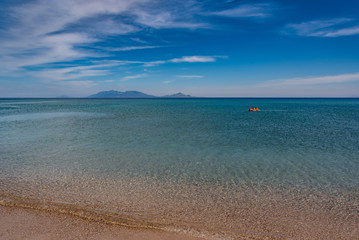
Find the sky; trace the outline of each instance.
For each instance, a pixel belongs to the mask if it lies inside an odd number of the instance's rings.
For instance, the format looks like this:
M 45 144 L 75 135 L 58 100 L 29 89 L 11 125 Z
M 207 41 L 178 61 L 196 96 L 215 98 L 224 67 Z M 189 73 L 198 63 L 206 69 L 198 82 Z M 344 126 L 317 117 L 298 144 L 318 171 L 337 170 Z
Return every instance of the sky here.
M 359 1 L 355 0 L 267 0 L 260 1 L 250 0 L 102 0 L 0 0 L 0 98 L 15 97 L 56 97 L 64 95 L 72 97 L 83 97 L 102 91 L 111 90 L 124 91 L 135 90 L 158 96 L 180 92 L 198 97 L 359 97 Z

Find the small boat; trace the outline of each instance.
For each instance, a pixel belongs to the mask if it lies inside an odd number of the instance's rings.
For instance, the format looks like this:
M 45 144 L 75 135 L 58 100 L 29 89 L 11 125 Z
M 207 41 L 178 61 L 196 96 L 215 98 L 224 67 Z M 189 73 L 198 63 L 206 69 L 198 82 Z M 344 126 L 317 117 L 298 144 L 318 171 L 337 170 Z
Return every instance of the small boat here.
M 251 107 L 253 108 L 249 108 L 248 111 L 259 111 L 261 110 L 257 107 Z

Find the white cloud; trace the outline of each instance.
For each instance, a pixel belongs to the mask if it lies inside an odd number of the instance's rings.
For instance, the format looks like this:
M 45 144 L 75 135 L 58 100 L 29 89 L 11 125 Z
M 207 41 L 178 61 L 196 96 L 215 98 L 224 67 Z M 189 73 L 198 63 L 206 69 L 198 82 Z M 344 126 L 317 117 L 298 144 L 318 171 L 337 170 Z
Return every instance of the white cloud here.
M 137 61 L 121 60 L 114 60 L 110 61 L 104 61 L 105 63 L 121 65 L 137 64 L 142 64 L 146 63 L 142 61 Z
M 297 86 L 296 88 L 292 87 L 271 88 L 267 86 L 212 86 L 193 87 L 185 93 L 195 96 L 202 97 L 290 97 L 355 97 L 359 97 L 359 87 L 354 88 L 349 86 L 319 86 L 311 87 L 303 85 L 299 87 Z
M 136 75 L 126 76 L 121 79 L 121 81 L 127 81 L 132 79 L 136 79 L 143 78 L 148 76 L 148 74 L 138 74 Z
M 169 3 L 165 7 L 163 2 L 158 0 L 153 1 L 147 0 L 129 0 L 125 1 L 113 0 L 36 0 L 23 3 L 15 3 L 4 10 L 7 14 L 1 29 L 0 48 L 0 71 L 5 72 L 23 71 L 25 67 L 49 63 L 63 62 L 91 58 L 106 57 L 109 52 L 99 50 L 94 44 L 114 35 L 126 34 L 140 31 L 148 27 L 157 29 L 164 28 L 177 28 L 194 29 L 208 27 L 206 23 L 196 22 L 194 15 L 200 10 L 193 7 L 197 1 L 180 5 L 182 11 L 178 11 L 178 5 Z M 113 51 L 127 51 L 154 48 L 159 46 L 131 46 L 119 48 L 113 48 Z M 138 37 L 131 37 L 132 41 L 140 43 L 148 43 Z M 147 64 L 154 65 L 164 63 L 159 61 Z
M 256 84 L 224 86 L 208 86 L 192 87 L 187 92 L 192 95 L 201 97 L 359 97 L 359 73 L 355 73 L 351 74 L 345 74 L 329 76 L 309 77 L 303 78 L 281 79 L 268 81 Z M 350 82 L 356 82 L 356 84 L 345 84 Z
M 40 37 L 35 40 L 27 42 L 25 39 L 18 39 L 13 41 L 5 42 L 0 46 L 0 53 L 4 54 L 0 58 L 0 62 L 3 68 L 10 70 L 15 70 L 21 67 L 23 67 L 41 64 L 65 61 L 70 61 L 92 56 L 92 57 L 99 56 L 98 54 L 76 48 L 84 44 L 89 44 L 95 42 L 96 40 L 85 35 L 76 33 L 65 33 L 63 34 L 49 35 Z M 24 44 L 21 44 L 23 40 Z
M 225 17 L 246 18 L 262 18 L 270 16 L 274 8 L 272 4 L 266 3 L 260 3 L 256 4 L 244 4 L 239 6 L 235 8 L 210 13 L 209 15 L 215 15 Z
M 125 13 L 131 9 L 133 5 L 145 2 L 147 0 L 130 0 L 126 1 L 106 0 L 101 1 L 93 0 L 36 0 L 21 4 L 15 5 L 7 10 L 8 14 L 7 19 L 8 23 L 2 30 L 4 37 L 0 39 L 0 61 L 2 68 L 13 70 L 26 66 L 46 63 L 66 61 L 81 59 L 85 57 L 97 57 L 101 54 L 78 47 L 87 46 L 99 40 L 98 35 L 122 34 L 130 32 L 137 31 L 136 27 L 109 19 L 94 21 L 82 21 L 87 18 L 96 17 L 100 15 L 119 14 Z M 75 29 L 76 33 L 71 31 L 71 26 L 75 24 L 80 25 Z
M 168 61 L 170 62 L 177 63 L 188 62 L 186 63 L 203 62 L 215 62 L 216 60 L 216 58 L 211 56 L 184 56 L 180 58 L 175 58 Z
M 334 75 L 311 77 L 307 77 L 284 79 L 271 80 L 256 84 L 237 85 L 227 86 L 204 86 L 196 87 L 194 86 L 186 92 L 192 95 L 202 97 L 359 97 L 359 73 L 355 73 Z
M 37 71 L 33 73 L 36 76 L 46 80 L 47 81 L 51 80 L 55 81 L 59 81 L 73 79 L 79 79 L 85 77 L 91 77 L 107 75 L 110 71 L 108 68 L 114 66 L 114 64 L 97 64 L 99 65 L 82 66 L 70 67 L 58 68 L 42 69 L 41 71 Z
M 138 10 L 134 12 L 136 16 L 136 22 L 143 25 L 151 27 L 156 29 L 165 28 L 182 28 L 191 29 L 204 28 L 209 27 L 208 24 L 191 21 L 184 21 L 181 19 L 181 15 L 178 15 L 178 16 L 173 13 L 168 11 L 154 12 L 152 13 L 140 10 Z
M 350 74 L 346 74 L 336 75 L 325 76 L 313 77 L 301 78 L 283 79 L 270 81 L 266 83 L 266 85 L 275 86 L 288 86 L 309 85 L 318 85 L 322 84 L 341 83 L 359 81 L 359 73 L 354 73 Z
M 294 31 L 294 33 L 301 36 L 322 37 L 336 37 L 354 35 L 359 34 L 359 25 L 349 26 L 347 25 L 353 23 L 355 19 L 349 18 L 334 18 L 336 19 L 322 20 L 318 20 L 286 25 L 284 33 L 289 33 Z
M 156 66 L 167 63 L 201 63 L 214 62 L 218 59 L 216 58 L 226 58 L 226 56 L 184 56 L 180 58 L 175 58 L 167 60 L 160 60 L 147 62 L 143 62 L 144 66 L 147 67 L 151 67 Z
M 151 49 L 158 48 L 161 46 L 126 46 L 128 47 L 114 48 L 106 48 L 107 50 L 112 51 L 130 51 L 134 50 Z
M 174 81 L 172 80 L 168 80 L 161 82 L 164 84 L 168 84 Z
M 158 66 L 162 64 L 166 63 L 169 61 L 165 61 L 160 60 L 156 61 L 144 62 L 143 61 L 144 67 L 151 67 Z
M 346 36 L 355 35 L 359 34 L 359 25 L 357 26 L 351 27 L 339 29 L 329 32 L 328 32 L 324 35 L 327 37 L 333 37 Z
M 200 6 L 201 2 L 197 0 L 185 0 L 187 1 L 175 0 L 168 1 L 158 0 L 159 1 L 153 0 L 155 1 L 150 1 L 146 8 L 139 8 L 133 9 L 132 13 L 134 17 L 135 22 L 143 26 L 144 26 L 156 29 L 166 29 L 171 28 L 188 29 L 193 30 L 201 28 L 209 28 L 210 24 L 207 23 L 200 20 L 197 15 L 200 14 L 201 10 Z
M 139 38 L 131 38 L 131 40 L 132 40 L 139 43 L 147 44 L 148 42 L 143 40 Z
M 267 96 L 290 97 L 345 97 L 358 96 L 359 85 L 345 84 L 351 82 L 359 82 L 359 73 L 352 73 L 350 74 L 330 75 L 326 76 L 308 77 L 285 79 L 272 80 L 260 84 L 249 86 L 245 86 L 241 87 L 242 94 L 248 96 Z

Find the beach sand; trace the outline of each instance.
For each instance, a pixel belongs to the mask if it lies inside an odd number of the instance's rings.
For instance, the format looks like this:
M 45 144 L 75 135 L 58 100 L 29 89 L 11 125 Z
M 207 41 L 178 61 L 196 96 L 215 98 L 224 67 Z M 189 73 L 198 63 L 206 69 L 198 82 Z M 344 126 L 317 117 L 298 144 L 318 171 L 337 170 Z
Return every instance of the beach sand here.
M 131 229 L 119 226 L 90 221 L 64 214 L 51 213 L 29 209 L 25 209 L 0 206 L 0 239 L 5 240 L 18 240 L 22 239 L 33 240 L 61 240 L 73 240 L 113 240 L 117 239 L 126 240 L 150 240 L 154 239 L 163 240 L 188 240 L 203 239 L 186 235 L 182 235 L 175 233 L 163 232 L 163 231 Z
M 358 239 L 359 233 L 359 223 L 357 203 L 358 195 L 354 192 L 346 192 L 317 195 L 304 191 L 274 192 L 262 191 L 255 194 L 240 188 L 237 192 L 226 191 L 218 186 L 209 187 L 204 184 L 197 187 L 175 185 L 171 188 L 165 184 L 155 184 L 156 188 L 161 194 L 152 196 L 149 192 L 155 193 L 154 188 L 141 182 L 123 184 L 119 181 L 114 185 L 101 181 L 103 188 L 114 189 L 113 193 L 128 193 L 121 195 L 111 195 L 111 191 L 102 191 L 104 198 L 97 194 L 89 194 L 81 198 L 89 202 L 78 202 L 65 192 L 56 191 L 41 192 L 42 200 L 37 200 L 28 196 L 20 198 L 9 194 L 0 196 L 0 240 L 33 239 L 97 239 L 101 240 L 114 239 L 180 239 L 267 239 L 292 239 L 305 240 L 328 239 Z M 70 181 L 66 189 L 76 190 L 76 185 L 70 185 L 87 181 Z M 83 187 L 77 193 L 96 193 Z M 196 196 L 196 201 L 190 202 L 187 193 Z M 100 189 L 95 180 L 91 185 L 95 189 Z M 163 196 L 172 196 L 176 198 L 171 201 Z M 95 199 L 103 200 L 100 205 L 95 203 Z M 120 203 L 121 208 L 115 209 L 116 203 Z M 115 203 L 106 202 L 107 198 L 111 199 Z M 115 188 L 120 185 L 129 188 Z M 131 193 L 130 188 L 137 191 Z M 136 217 L 131 217 L 134 212 Z M 128 224 L 133 227 L 128 229 Z M 142 222 L 142 216 L 146 217 Z M 67 198 L 69 203 L 64 202 Z M 25 191 L 20 192 L 25 195 Z M 144 192 L 146 197 L 142 197 Z

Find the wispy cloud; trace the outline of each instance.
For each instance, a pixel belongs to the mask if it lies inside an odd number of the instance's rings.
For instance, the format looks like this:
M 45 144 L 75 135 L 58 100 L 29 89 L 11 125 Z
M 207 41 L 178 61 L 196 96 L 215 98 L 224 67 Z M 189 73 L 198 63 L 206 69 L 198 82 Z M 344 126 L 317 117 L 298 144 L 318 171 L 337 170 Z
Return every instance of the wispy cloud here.
M 359 73 L 348 73 L 350 74 L 331 75 L 311 77 L 306 77 L 272 80 L 257 84 L 238 87 L 233 89 L 237 89 L 242 96 L 264 96 L 271 97 L 275 96 L 282 97 L 345 97 L 358 96 L 358 91 L 359 89 L 352 84 L 345 84 L 343 83 L 359 82 Z M 232 91 L 234 90 L 227 90 Z
M 126 46 L 128 47 L 114 48 L 106 48 L 107 50 L 112 51 L 129 51 L 136 50 L 151 49 L 158 48 L 161 46 Z
M 149 42 L 143 40 L 139 38 L 130 38 L 131 40 L 139 43 L 146 44 Z
M 123 34 L 137 30 L 134 27 L 124 23 L 115 23 L 109 19 L 96 19 L 99 21 L 90 21 L 90 18 L 98 17 L 100 15 L 119 14 L 124 13 L 130 9 L 133 5 L 145 1 L 141 0 L 118 1 L 108 0 L 101 1 L 91 0 L 85 2 L 81 0 L 68 0 L 56 1 L 38 0 L 12 6 L 8 10 L 8 15 L 6 19 L 9 23 L 3 26 L 1 35 L 6 37 L 0 38 L 0 62 L 3 68 L 14 70 L 21 67 L 45 63 L 69 61 L 80 59 L 87 57 L 98 57 L 102 55 L 97 52 L 87 50 L 83 47 L 92 44 L 101 40 L 99 35 Z M 82 21 L 87 18 L 89 21 Z
M 325 35 L 327 37 L 333 37 L 346 36 L 355 35 L 359 34 L 359 25 L 357 25 L 357 26 L 345 28 L 339 29 L 336 30 L 331 32 L 327 32 Z
M 247 92 L 255 95 L 255 91 L 262 92 L 268 96 L 299 97 L 347 97 L 358 96 L 359 88 L 358 90 L 357 84 L 351 84 L 355 82 L 359 83 L 359 73 L 348 73 L 350 74 L 331 75 L 311 77 L 307 77 L 287 79 L 280 79 L 266 82 L 249 88 Z
M 155 29 L 168 28 L 175 28 L 194 29 L 205 27 L 206 24 L 198 22 L 193 18 L 193 13 L 189 6 L 188 11 L 183 9 L 186 14 L 179 14 L 173 6 L 168 8 L 161 7 L 162 1 L 138 0 L 129 0 L 125 1 L 107 0 L 100 1 L 94 0 L 36 0 L 19 4 L 7 5 L 7 9 L 1 12 L 7 12 L 4 22 L 0 29 L 0 64 L 2 69 L 11 71 L 18 70 L 24 67 L 39 64 L 70 61 L 88 58 L 106 57 L 109 52 L 94 51 L 93 46 L 97 43 L 103 41 L 109 36 L 118 35 L 124 35 L 141 31 L 150 27 Z M 159 46 L 131 46 L 114 49 L 112 51 L 127 51 L 154 48 Z M 132 36 L 131 40 L 141 43 L 147 42 Z
M 168 80 L 161 82 L 164 84 L 168 84 L 174 81 L 172 80 Z
M 144 66 L 149 67 L 157 66 L 162 64 L 169 63 L 199 63 L 214 62 L 218 59 L 216 58 L 226 58 L 226 56 L 184 56 L 180 58 L 175 58 L 167 60 L 160 60 L 156 61 L 144 62 Z
M 102 61 L 109 57 L 119 57 L 120 52 L 160 48 L 159 44 L 151 43 L 151 34 L 159 29 L 178 29 L 191 31 L 202 28 L 211 28 L 210 19 L 203 15 L 202 2 L 197 0 L 182 1 L 142 0 L 85 0 L 35 0 L 33 1 L 16 1 L 11 4 L 4 5 L 0 14 L 6 13 L 6 17 L 2 15 L 0 25 L 0 72 L 8 75 L 16 73 L 29 75 L 51 80 L 65 80 L 89 77 L 101 76 L 111 73 L 110 66 L 92 64 L 95 59 Z M 213 15 L 228 17 L 265 17 L 270 13 L 271 4 L 260 3 L 262 4 L 249 4 L 211 13 Z M 221 56 L 185 56 L 177 58 L 153 61 L 119 60 L 114 65 L 122 65 L 137 64 L 145 67 L 156 66 L 167 63 L 199 63 L 214 62 Z M 75 64 L 72 67 L 60 67 L 55 65 L 61 63 Z
M 168 61 L 170 62 L 177 63 L 188 62 L 186 63 L 203 62 L 214 62 L 216 61 L 216 57 L 212 56 L 184 56 L 180 58 L 175 58 Z
M 265 84 L 273 86 L 275 85 L 280 86 L 287 86 L 292 85 L 290 86 L 301 85 L 318 85 L 322 84 L 341 83 L 359 81 L 359 73 L 350 73 L 352 74 L 331 75 L 327 76 L 311 77 L 302 78 L 282 79 L 270 81 Z
M 144 78 L 148 76 L 148 74 L 139 74 L 135 75 L 132 75 L 123 77 L 121 80 L 122 81 L 126 81 L 134 79 Z
M 72 79 L 80 79 L 86 77 L 91 77 L 102 76 L 106 75 L 111 72 L 110 68 L 114 66 L 114 64 L 94 64 L 96 65 L 80 66 L 73 67 L 49 68 L 42 68 L 41 71 L 33 71 L 33 75 L 34 75 L 43 79 L 46 79 L 46 81 L 60 81 Z
M 108 61 L 107 60 L 103 61 L 105 63 L 117 65 L 121 66 L 122 65 L 141 64 L 139 65 L 146 63 L 143 61 L 138 61 L 122 60 L 112 60 Z M 98 61 L 101 62 L 102 62 L 102 61 Z
M 245 18 L 263 18 L 271 16 L 272 13 L 275 8 L 273 4 L 267 3 L 257 3 L 255 4 L 246 4 L 240 5 L 234 8 L 230 9 L 214 12 L 209 13 L 209 15 L 215 15 L 224 17 Z
M 205 76 L 197 75 L 176 75 L 176 77 L 183 78 L 202 78 Z
M 289 24 L 285 26 L 284 33 L 292 33 L 296 34 L 300 36 L 321 37 L 336 37 L 354 35 L 359 34 L 359 24 L 356 24 L 355 19 L 349 18 L 336 18 L 334 19 L 309 21 L 295 24 Z
M 193 21 L 183 21 L 183 16 L 167 11 L 158 12 L 154 12 L 152 13 L 140 10 L 135 11 L 136 17 L 136 22 L 142 25 L 157 29 L 164 28 L 179 28 L 192 29 L 192 30 L 200 28 L 207 28 L 210 26 L 206 23 Z
M 145 67 L 152 67 L 157 66 L 168 63 L 205 63 L 214 62 L 221 58 L 227 58 L 227 56 L 183 56 L 179 58 L 174 58 L 166 60 L 145 61 L 136 61 L 120 60 L 102 61 L 104 62 L 99 61 L 98 64 L 100 63 L 104 64 L 121 65 L 141 65 Z M 143 69 L 146 71 L 150 72 L 149 70 Z
M 224 97 L 358 97 L 359 89 L 358 84 L 350 84 L 348 83 L 355 82 L 359 83 L 359 73 L 350 73 L 348 74 L 332 75 L 312 77 L 307 77 L 271 80 L 255 84 L 249 84 L 226 86 L 208 86 L 192 87 L 191 91 L 197 94 L 197 96 Z

